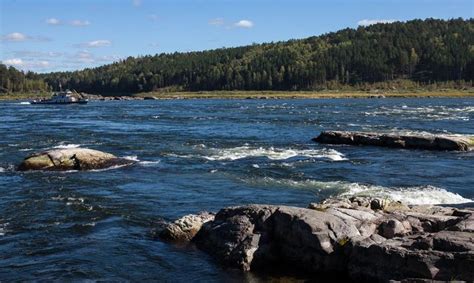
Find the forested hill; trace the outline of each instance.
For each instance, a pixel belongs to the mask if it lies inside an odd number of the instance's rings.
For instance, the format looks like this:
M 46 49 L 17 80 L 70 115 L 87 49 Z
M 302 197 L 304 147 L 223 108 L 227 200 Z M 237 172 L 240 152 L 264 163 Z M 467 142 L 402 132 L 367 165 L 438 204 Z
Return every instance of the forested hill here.
M 355 85 L 399 79 L 407 79 L 425 83 L 458 80 L 472 81 L 474 76 L 474 19 L 437 20 L 429 19 L 375 25 L 353 29 L 346 29 L 320 36 L 304 39 L 198 52 L 163 54 L 134 58 L 130 57 L 122 61 L 96 68 L 72 72 L 60 72 L 41 75 L 51 85 L 56 89 L 59 81 L 68 88 L 91 93 L 139 92 L 165 89 L 190 90 L 314 90 L 325 88 L 331 85 Z
M 44 92 L 50 90 L 50 86 L 45 83 L 43 79 L 39 78 L 37 74 L 30 72 L 25 73 L 18 70 L 11 66 L 9 67 L 3 64 L 0 64 L 0 94 L 5 93 L 16 93 L 20 92 L 22 93 L 36 91 Z

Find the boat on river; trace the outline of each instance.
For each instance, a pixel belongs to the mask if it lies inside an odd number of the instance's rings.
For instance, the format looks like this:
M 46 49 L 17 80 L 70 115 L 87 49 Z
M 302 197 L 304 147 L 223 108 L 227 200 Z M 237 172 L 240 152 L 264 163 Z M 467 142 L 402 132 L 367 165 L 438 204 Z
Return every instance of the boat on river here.
M 31 101 L 31 104 L 86 104 L 89 100 L 82 97 L 82 96 L 69 90 L 65 90 L 67 91 L 61 91 L 53 93 L 52 97 L 48 99 L 43 99 L 35 100 Z

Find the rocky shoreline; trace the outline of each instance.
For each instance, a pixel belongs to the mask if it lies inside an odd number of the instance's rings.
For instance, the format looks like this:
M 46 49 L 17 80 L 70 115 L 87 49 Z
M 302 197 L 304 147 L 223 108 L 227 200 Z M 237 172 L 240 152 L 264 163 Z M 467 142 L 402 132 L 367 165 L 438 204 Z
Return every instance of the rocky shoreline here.
M 467 204 L 461 207 L 420 205 L 410 206 L 387 200 L 363 197 L 354 197 L 347 199 L 329 199 L 321 203 L 314 203 L 305 208 L 271 205 L 250 205 L 225 208 L 214 214 L 206 212 L 195 215 L 187 215 L 169 224 L 161 231 L 160 236 L 167 240 L 181 242 L 191 241 L 198 247 L 212 256 L 222 265 L 246 271 L 270 270 L 275 266 L 283 266 L 290 270 L 296 270 L 307 274 L 309 278 L 331 278 L 342 277 L 354 281 L 387 282 L 391 280 L 410 282 L 433 282 L 432 280 L 473 282 L 474 274 L 474 203 Z

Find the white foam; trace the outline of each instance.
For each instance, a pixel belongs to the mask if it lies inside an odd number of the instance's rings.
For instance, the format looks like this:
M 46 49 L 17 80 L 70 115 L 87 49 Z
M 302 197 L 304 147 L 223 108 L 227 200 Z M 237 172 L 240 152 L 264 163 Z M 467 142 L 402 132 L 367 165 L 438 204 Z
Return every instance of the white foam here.
M 335 195 L 347 197 L 354 196 L 366 196 L 390 199 L 396 201 L 411 205 L 440 204 L 456 204 L 472 202 L 473 200 L 463 197 L 456 193 L 450 192 L 442 188 L 431 186 L 395 187 L 386 187 L 368 184 L 352 183 L 338 181 L 328 182 L 323 182 L 315 180 L 303 180 L 299 181 L 288 179 L 275 179 L 267 177 L 259 180 L 252 180 L 251 183 L 259 183 L 268 186 L 274 186 L 276 185 L 302 189 L 315 190 L 319 192 L 326 190 L 333 191 Z
M 95 172 L 101 172 L 117 169 L 128 166 L 130 164 L 123 164 L 119 165 L 115 165 L 110 167 L 100 169 L 96 169 L 90 170 L 88 171 Z M 69 171 L 72 172 L 78 172 L 76 171 Z
M 5 168 L 1 167 L 0 168 L 0 173 L 2 173 L 6 171 Z
M 403 117 L 404 119 L 408 119 L 419 118 L 431 120 L 456 120 L 469 121 L 468 113 L 474 112 L 474 106 L 457 107 L 445 106 L 437 106 L 415 107 L 410 107 L 406 105 L 401 106 L 387 107 L 382 106 L 376 110 L 369 112 L 363 112 L 367 116 L 392 116 L 394 115 Z
M 25 101 L 27 102 L 20 102 L 16 104 L 23 105 L 29 105 L 32 103 Z
M 259 147 L 242 146 L 240 147 L 222 149 L 211 149 L 212 154 L 207 156 L 202 156 L 206 159 L 211 160 L 232 160 L 230 161 L 251 157 L 266 157 L 272 160 L 285 160 L 294 157 L 301 156 L 299 157 L 320 158 L 326 158 L 335 161 L 340 161 L 347 160 L 343 154 L 335 150 L 331 149 L 284 149 L 271 147 L 267 148 Z
M 124 159 L 136 162 L 139 162 L 140 161 L 136 155 L 132 156 L 127 156 L 121 157 Z
M 6 229 L 9 224 L 8 222 L 6 223 L 0 223 L 0 236 L 4 236 L 6 234 L 7 230 L 8 229 Z
M 60 144 L 51 148 L 60 149 L 67 149 L 78 148 L 82 145 L 80 144 Z
M 131 156 L 125 156 L 121 158 L 132 161 L 144 166 L 151 166 L 157 164 L 161 162 L 160 160 L 152 161 L 140 161 L 142 160 L 138 159 L 138 156 L 135 155 Z M 119 167 L 122 167 L 120 164 Z
M 390 199 L 395 201 L 399 201 L 406 204 L 416 205 L 433 204 L 455 204 L 471 202 L 474 200 L 465 198 L 456 193 L 450 192 L 444 189 L 432 186 L 423 186 L 387 188 L 379 186 L 364 185 L 355 183 L 349 185 L 348 191 L 340 195 L 347 196 L 352 196 L 356 195 L 377 197 Z
M 157 164 L 161 163 L 160 162 L 160 160 L 156 160 L 158 161 L 139 161 L 139 164 L 145 166 L 151 166 Z

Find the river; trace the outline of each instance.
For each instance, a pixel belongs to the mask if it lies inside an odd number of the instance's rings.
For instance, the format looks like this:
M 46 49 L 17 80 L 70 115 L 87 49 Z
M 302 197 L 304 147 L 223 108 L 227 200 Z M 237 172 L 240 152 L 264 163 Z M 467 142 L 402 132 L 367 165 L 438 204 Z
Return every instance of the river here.
M 177 245 L 161 241 L 155 234 L 163 224 L 184 215 L 205 210 L 217 212 L 221 207 L 253 203 L 284 204 L 304 207 L 313 202 L 337 195 L 367 195 L 387 197 L 413 204 L 470 202 L 474 197 L 474 152 L 439 152 L 368 147 L 319 145 L 310 140 L 324 130 L 361 130 L 366 131 L 474 134 L 474 99 L 440 98 L 410 99 L 389 99 L 250 100 L 179 100 L 91 102 L 86 105 L 49 106 L 15 102 L 0 102 L 0 280 L 97 280 L 224 281 L 259 281 L 266 276 L 225 269 L 211 258 L 191 245 Z M 138 161 L 135 165 L 88 172 L 16 172 L 15 167 L 28 154 L 45 149 L 83 147 L 101 150 Z

